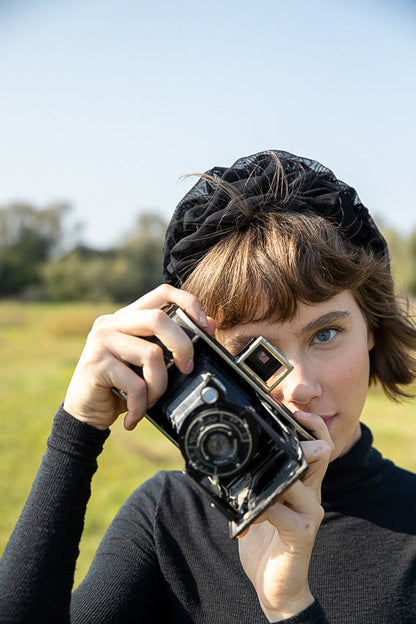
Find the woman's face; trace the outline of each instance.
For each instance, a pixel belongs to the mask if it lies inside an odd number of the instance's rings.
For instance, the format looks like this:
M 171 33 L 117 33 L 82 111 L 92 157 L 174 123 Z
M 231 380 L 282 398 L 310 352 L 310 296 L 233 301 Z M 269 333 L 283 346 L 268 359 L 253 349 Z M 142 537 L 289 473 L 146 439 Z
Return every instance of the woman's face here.
M 347 452 L 360 437 L 359 421 L 368 390 L 369 378 L 369 351 L 373 345 L 373 338 L 368 329 L 366 321 L 351 292 L 347 290 L 324 302 L 310 305 L 300 304 L 296 315 L 290 320 L 284 322 L 256 321 L 240 324 L 218 333 L 218 339 L 232 354 L 236 354 L 251 338 L 262 335 L 272 344 L 294 365 L 294 370 L 274 389 L 274 395 L 292 411 L 300 410 L 320 415 L 326 423 L 334 444 L 333 459 Z

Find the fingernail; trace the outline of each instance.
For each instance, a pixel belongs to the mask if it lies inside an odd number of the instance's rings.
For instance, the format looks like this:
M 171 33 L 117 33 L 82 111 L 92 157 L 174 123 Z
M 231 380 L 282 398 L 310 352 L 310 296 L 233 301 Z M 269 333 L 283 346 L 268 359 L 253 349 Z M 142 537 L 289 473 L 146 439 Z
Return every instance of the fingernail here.
M 207 327 L 208 325 L 208 321 L 206 316 L 204 312 L 205 311 L 201 311 L 200 316 L 200 323 L 203 327 Z
M 237 535 L 237 539 L 239 539 L 245 536 L 249 531 L 249 527 L 245 529 L 241 532 L 241 533 Z
M 185 372 L 187 374 L 192 372 L 194 365 L 194 361 L 192 357 L 186 364 L 184 368 Z

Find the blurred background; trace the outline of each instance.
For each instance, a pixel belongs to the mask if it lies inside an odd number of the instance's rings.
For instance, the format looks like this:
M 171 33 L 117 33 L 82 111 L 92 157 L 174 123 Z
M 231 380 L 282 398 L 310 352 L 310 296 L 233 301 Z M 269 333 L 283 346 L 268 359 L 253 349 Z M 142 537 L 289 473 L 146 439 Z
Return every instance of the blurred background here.
M 159 282 L 162 241 L 169 214 L 193 182 L 181 176 L 229 164 L 242 156 L 268 149 L 282 149 L 319 160 L 356 189 L 389 241 L 398 289 L 412 298 L 416 295 L 416 212 L 414 204 L 416 121 L 416 4 L 411 0 L 271 0 L 218 2 L 103 0 L 4 0 L 0 2 L 0 408 L 3 426 L 0 442 L 0 552 L 17 518 L 41 458 L 53 413 L 60 402 L 93 318 L 141 295 Z M 160 468 L 182 466 L 175 450 L 148 424 L 130 436 L 117 424 L 103 454 L 89 511 L 77 578 L 82 577 L 103 530 L 124 498 L 137 484 Z M 414 402 L 391 406 L 376 388 L 370 395 L 365 417 L 373 428 L 378 446 L 407 468 L 416 469 Z
M 160 279 L 158 251 L 167 218 L 193 182 L 181 176 L 233 163 L 237 158 L 266 149 L 282 149 L 318 160 L 355 188 L 390 239 L 393 254 L 398 256 L 400 287 L 416 292 L 414 270 L 416 214 L 413 200 L 416 163 L 416 3 L 411 0 L 274 0 L 213 2 L 113 0 L 2 0 L 0 7 L 0 260 L 0 295 L 50 299 L 129 300 Z M 141 263 L 149 265 L 145 277 Z

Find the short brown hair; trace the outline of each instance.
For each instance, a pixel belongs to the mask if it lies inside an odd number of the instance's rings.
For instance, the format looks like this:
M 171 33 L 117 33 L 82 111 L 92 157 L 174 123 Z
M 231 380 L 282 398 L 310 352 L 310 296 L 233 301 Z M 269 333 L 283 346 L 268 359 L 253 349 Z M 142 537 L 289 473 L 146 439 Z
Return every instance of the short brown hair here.
M 411 395 L 402 388 L 416 380 L 416 328 L 407 310 L 395 295 L 388 257 L 379 258 L 372 252 L 352 244 L 338 232 L 337 227 L 324 218 L 314 213 L 300 213 L 280 211 L 261 214 L 252 220 L 246 230 L 230 232 L 212 247 L 185 281 L 183 288 L 199 297 L 207 313 L 215 318 L 220 330 L 245 321 L 266 319 L 281 321 L 289 319 L 296 313 L 298 303 L 316 303 L 324 301 L 346 289 L 351 290 L 367 321 L 369 329 L 373 332 L 375 345 L 370 354 L 370 382 L 379 381 L 387 394 L 392 398 Z M 259 308 L 263 311 L 261 318 L 257 315 Z

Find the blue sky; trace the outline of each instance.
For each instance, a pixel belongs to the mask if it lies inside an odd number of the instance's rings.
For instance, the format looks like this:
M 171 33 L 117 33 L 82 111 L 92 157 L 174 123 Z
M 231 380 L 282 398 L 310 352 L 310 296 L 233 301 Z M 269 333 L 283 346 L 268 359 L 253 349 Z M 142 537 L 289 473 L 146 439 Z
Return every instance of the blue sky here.
M 102 247 L 117 241 L 134 226 L 138 213 L 151 210 L 167 218 L 191 183 L 177 181 L 182 175 L 232 163 L 238 157 L 266 149 L 282 149 L 319 160 L 359 191 L 360 198 L 383 223 L 406 233 L 416 227 L 414 191 L 416 164 L 416 3 L 409 0 L 279 0 L 190 2 L 185 0 L 144 2 L 128 0 L 1 0 L 0 11 L 0 206 L 14 200 L 26 200 L 40 207 L 61 199 L 73 205 L 72 219 L 84 223 L 84 241 Z

